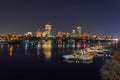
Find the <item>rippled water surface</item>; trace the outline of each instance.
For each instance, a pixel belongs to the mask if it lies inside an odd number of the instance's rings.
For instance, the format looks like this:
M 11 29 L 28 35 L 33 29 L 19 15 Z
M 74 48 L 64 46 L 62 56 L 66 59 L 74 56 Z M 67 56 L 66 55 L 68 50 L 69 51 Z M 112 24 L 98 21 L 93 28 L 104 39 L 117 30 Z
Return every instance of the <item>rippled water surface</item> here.
M 5 79 L 9 79 L 11 80 L 13 79 L 18 80 L 35 79 L 33 80 L 42 79 L 72 79 L 93 80 L 97 80 L 104 79 L 100 77 L 102 77 L 105 76 L 100 74 L 104 74 L 104 70 L 103 69 L 105 62 L 111 60 L 113 57 L 113 51 L 115 43 L 109 42 L 78 42 L 75 44 L 64 44 L 66 43 L 60 44 L 52 43 L 51 41 L 47 41 L 49 42 L 45 42 L 36 44 L 25 44 L 7 45 L 0 45 L 0 77 Z M 80 50 L 81 48 L 93 46 L 95 45 L 102 45 L 111 50 L 111 52 L 107 52 L 107 55 L 95 57 L 93 61 L 85 62 L 87 61 L 65 61 L 62 56 L 66 54 L 71 54 L 75 52 L 76 50 Z

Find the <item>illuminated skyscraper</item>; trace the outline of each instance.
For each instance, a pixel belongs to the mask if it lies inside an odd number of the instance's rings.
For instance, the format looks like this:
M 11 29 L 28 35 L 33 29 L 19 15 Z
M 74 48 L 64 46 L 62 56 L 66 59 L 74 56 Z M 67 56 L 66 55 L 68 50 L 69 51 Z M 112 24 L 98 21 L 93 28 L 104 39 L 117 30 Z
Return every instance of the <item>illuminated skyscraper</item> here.
M 42 36 L 42 32 L 40 32 L 39 28 L 37 32 L 36 30 L 36 37 L 41 37 Z
M 75 30 L 72 30 L 72 33 L 76 33 Z
M 81 34 L 81 26 L 78 26 L 77 29 L 77 35 L 80 36 Z
M 48 37 L 51 36 L 51 27 L 53 27 L 49 24 L 46 24 L 45 27 L 46 32 Z
M 76 37 L 77 35 L 76 36 L 76 31 L 74 30 L 72 30 L 71 37 Z

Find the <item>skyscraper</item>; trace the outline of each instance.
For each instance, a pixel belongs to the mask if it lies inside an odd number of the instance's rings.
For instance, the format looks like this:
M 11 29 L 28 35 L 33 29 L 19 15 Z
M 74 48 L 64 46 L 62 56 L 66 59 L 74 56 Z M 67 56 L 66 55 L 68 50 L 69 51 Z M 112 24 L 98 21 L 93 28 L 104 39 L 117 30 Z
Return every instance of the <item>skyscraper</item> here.
M 80 24 L 77 28 L 77 35 L 80 36 L 81 34 L 81 28 Z
M 36 37 L 41 37 L 42 36 L 42 32 L 40 32 L 39 28 L 36 32 Z
M 51 35 L 51 27 L 53 27 L 49 24 L 46 24 L 45 26 L 45 30 L 47 34 L 48 37 L 52 36 Z

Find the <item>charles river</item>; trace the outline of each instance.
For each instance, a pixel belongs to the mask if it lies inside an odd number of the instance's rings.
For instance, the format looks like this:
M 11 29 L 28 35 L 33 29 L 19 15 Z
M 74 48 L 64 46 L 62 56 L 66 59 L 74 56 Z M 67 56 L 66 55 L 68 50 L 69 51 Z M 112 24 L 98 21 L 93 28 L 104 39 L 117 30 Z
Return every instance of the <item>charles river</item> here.
M 56 79 L 62 80 L 66 79 L 67 80 L 71 79 L 76 80 L 74 79 L 81 80 L 120 80 L 120 64 L 119 59 L 114 60 L 114 56 L 115 52 L 120 52 L 117 50 L 117 46 L 118 46 L 116 42 L 110 42 L 92 41 L 93 42 L 87 41 L 89 42 L 82 41 L 75 43 L 77 44 L 71 43 L 66 43 L 68 44 L 63 43 L 59 44 L 55 42 L 54 43 L 51 41 L 41 41 L 41 42 L 34 44 L 31 43 L 31 44 L 26 43 L 22 44 L 0 44 L 0 79 L 3 80 L 14 80 L 38 80 L 49 79 L 49 80 L 53 79 L 58 80 Z M 68 54 L 72 54 L 76 51 L 81 49 L 85 47 L 89 47 L 94 46 L 96 45 L 100 45 L 105 46 L 105 48 L 111 50 L 102 56 L 96 56 L 93 61 L 66 61 L 63 59 L 63 55 Z

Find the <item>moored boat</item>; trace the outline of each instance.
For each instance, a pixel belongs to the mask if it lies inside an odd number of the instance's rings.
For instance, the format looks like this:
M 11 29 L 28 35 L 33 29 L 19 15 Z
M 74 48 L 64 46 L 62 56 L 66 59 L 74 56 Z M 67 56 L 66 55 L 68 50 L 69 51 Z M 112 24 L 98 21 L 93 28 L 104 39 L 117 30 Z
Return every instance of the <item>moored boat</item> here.
M 102 46 L 98 47 L 99 46 L 95 47 L 97 46 L 93 47 L 92 47 L 79 50 L 79 52 L 77 49 L 76 53 L 69 55 L 63 55 L 63 58 L 67 60 L 92 60 L 95 56 L 104 55 L 105 51 L 105 50 Z M 106 51 L 107 51 L 107 50 L 106 49 Z
M 63 58 L 69 60 L 91 60 L 96 56 L 93 54 L 83 54 L 79 55 L 75 54 L 73 55 L 64 55 Z

